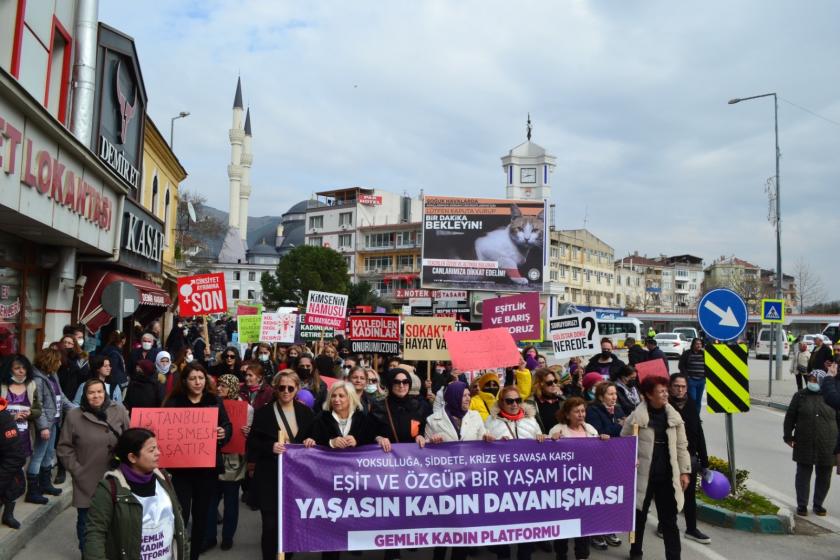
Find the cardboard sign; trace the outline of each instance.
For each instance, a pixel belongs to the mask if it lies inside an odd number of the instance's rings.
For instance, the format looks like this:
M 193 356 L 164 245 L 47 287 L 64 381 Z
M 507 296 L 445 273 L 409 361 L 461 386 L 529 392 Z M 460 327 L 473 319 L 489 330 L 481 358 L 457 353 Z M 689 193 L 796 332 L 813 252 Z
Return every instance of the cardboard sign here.
M 221 449 L 222 453 L 244 455 L 246 444 L 246 438 L 241 429 L 247 425 L 248 407 L 248 402 L 240 400 L 224 399 L 223 402 L 225 409 L 232 426 L 232 436 L 229 442 Z
M 305 315 L 300 315 L 297 323 L 295 343 L 299 343 L 320 340 L 323 334 L 324 340 L 329 340 L 335 337 L 336 330 L 330 327 L 323 327 L 307 324 Z
M 450 360 L 450 355 L 446 344 L 445 333 L 455 330 L 455 319 L 451 317 L 444 318 L 422 317 L 404 317 L 403 357 L 408 360 L 439 360 L 446 361 Z
M 345 329 L 346 318 L 345 320 L 348 299 L 347 295 L 329 293 L 310 290 L 309 292 L 305 318 L 308 325 L 316 326 L 331 327 L 335 329 Z
M 179 278 L 177 283 L 179 298 L 179 316 L 188 317 L 227 312 L 227 305 L 224 273 L 212 273 Z
M 577 356 L 584 356 L 593 355 L 600 352 L 599 337 L 597 322 L 594 313 L 586 313 L 549 318 L 549 334 L 552 342 L 555 358 L 562 360 Z
M 351 342 L 351 353 L 364 353 L 399 354 L 400 330 L 400 317 L 396 315 L 351 315 L 348 320 L 348 330 L 347 335 Z
M 528 293 L 498 298 L 487 299 L 483 301 L 482 324 L 484 329 L 503 327 L 507 328 L 515 340 L 535 339 L 539 337 L 540 308 L 539 293 Z
M 144 428 L 154 432 L 161 452 L 159 468 L 216 467 L 218 412 L 217 407 L 197 407 L 195 408 L 134 408 L 131 413 L 130 427 Z
M 262 319 L 262 315 L 245 315 L 237 317 L 237 325 L 240 343 L 255 343 L 260 341 Z
M 655 359 L 650 361 L 640 362 L 635 365 L 640 384 L 646 377 L 662 377 L 669 380 L 670 378 L 668 367 L 664 360 L 660 359 Z
M 494 329 L 465 332 L 451 331 L 444 333 L 447 346 L 453 367 L 463 370 L 474 370 L 515 366 L 519 364 L 521 356 L 511 335 L 506 328 L 495 328 Z
M 236 308 L 236 312 L 237 316 L 252 315 L 257 315 L 262 313 L 263 308 L 263 304 L 255 304 L 248 302 L 238 301 L 235 302 Z
M 261 328 L 259 339 L 261 342 L 274 343 L 285 343 L 289 344 L 294 343 L 297 318 L 297 314 L 267 313 L 262 313 Z

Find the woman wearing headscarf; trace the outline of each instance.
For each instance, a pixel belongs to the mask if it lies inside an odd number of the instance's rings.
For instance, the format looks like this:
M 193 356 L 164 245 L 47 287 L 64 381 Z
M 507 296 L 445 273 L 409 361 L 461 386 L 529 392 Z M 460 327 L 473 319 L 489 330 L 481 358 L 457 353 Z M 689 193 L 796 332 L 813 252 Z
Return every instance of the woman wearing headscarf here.
M 265 370 L 260 363 L 252 362 L 248 362 L 245 371 L 245 380 L 238 392 L 239 396 L 250 404 L 254 410 L 258 410 L 274 401 L 274 392 L 271 386 L 266 380 Z
M 122 391 L 118 384 L 112 382 L 112 369 L 109 357 L 101 355 L 91 356 L 89 363 L 91 371 L 92 379 L 100 379 L 106 386 L 107 392 L 109 400 L 113 402 L 122 402 Z M 84 385 L 81 385 L 77 391 L 73 401 L 76 405 L 80 404 L 83 396 Z
M 165 406 L 183 408 L 216 408 L 218 412 L 217 420 L 216 461 L 215 467 L 203 468 L 173 468 L 169 470 L 173 477 L 173 484 L 187 524 L 192 514 L 193 520 L 190 538 L 190 542 L 194 544 L 191 551 L 191 560 L 198 558 L 205 540 L 207 521 L 211 499 L 217 495 L 217 476 L 225 471 L 220 449 L 230 440 L 232 433 L 232 426 L 222 402 L 218 398 L 205 369 L 199 363 L 189 366 L 181 375 L 180 381 L 166 401 Z
M 167 381 L 172 371 L 172 361 L 171 354 L 167 351 L 160 351 L 155 358 L 155 371 L 159 383 L 165 386 L 167 385 Z
M 652 376 L 642 381 L 641 390 L 644 400 L 626 419 L 622 429 L 622 436 L 634 435 L 634 426 L 638 426 L 636 496 L 635 542 L 631 546 L 630 553 L 632 558 L 641 558 L 646 520 L 651 501 L 655 501 L 659 523 L 663 536 L 666 560 L 679 560 L 681 553 L 680 537 L 677 522 L 677 514 L 684 506 L 684 492 L 690 480 L 691 464 L 683 418 L 668 402 L 669 395 L 668 378 Z
M 190 545 L 185 533 L 185 522 L 169 475 L 158 469 L 160 453 L 154 433 L 143 428 L 129 428 L 122 433 L 115 447 L 110 470 L 98 484 L 91 500 L 85 536 L 84 560 L 140 560 L 146 556 L 141 552 L 143 546 L 152 544 L 161 552 L 176 560 L 183 560 L 190 557 Z
M 77 508 L 77 517 L 76 530 L 80 550 L 83 550 L 86 522 L 91 501 L 98 484 L 107 470 L 119 437 L 129 426 L 129 416 L 127 410 L 120 404 L 111 400 L 108 396 L 106 383 L 97 377 L 86 381 L 81 387 L 83 392 L 79 407 L 69 411 L 65 418 L 57 448 L 57 454 L 72 478 L 73 486 L 73 506 Z
M 247 442 L 246 453 L 248 464 L 254 464 L 253 478 L 250 484 L 249 492 L 258 496 L 262 521 L 261 544 L 263 560 L 275 560 L 277 555 L 278 525 L 277 494 L 278 490 L 278 455 L 286 450 L 285 442 L 300 442 L 306 436 L 314 417 L 312 410 L 295 399 L 300 387 L 300 379 L 293 370 L 282 370 L 274 377 L 275 402 L 256 411 Z
M 471 402 L 470 409 L 478 412 L 484 422 L 486 421 L 496 401 L 501 384 L 498 375 L 495 371 L 491 371 L 480 376 L 476 383 L 479 392 L 471 398 Z

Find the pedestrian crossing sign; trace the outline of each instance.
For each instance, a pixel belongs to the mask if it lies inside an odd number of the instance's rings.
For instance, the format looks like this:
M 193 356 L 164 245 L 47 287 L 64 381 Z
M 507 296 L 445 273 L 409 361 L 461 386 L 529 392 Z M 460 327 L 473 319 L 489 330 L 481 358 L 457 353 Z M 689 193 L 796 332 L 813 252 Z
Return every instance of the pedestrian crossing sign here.
M 784 300 L 780 299 L 761 299 L 762 321 L 764 323 L 783 323 L 784 319 Z

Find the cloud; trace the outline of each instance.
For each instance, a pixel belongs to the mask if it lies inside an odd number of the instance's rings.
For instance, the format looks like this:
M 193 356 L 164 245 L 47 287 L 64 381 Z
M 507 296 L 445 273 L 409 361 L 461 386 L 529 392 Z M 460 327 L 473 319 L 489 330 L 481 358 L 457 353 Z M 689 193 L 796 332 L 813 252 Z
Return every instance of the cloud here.
M 697 254 L 708 260 L 731 253 L 771 269 L 775 262 L 775 236 L 767 218 L 766 180 L 775 174 L 772 98 L 727 105 L 727 99 L 774 92 L 840 123 L 840 105 L 833 71 L 840 49 L 836 28 L 840 6 L 827 0 L 802 5 L 779 1 L 680 3 L 661 1 L 633 3 L 461 1 L 393 2 L 152 1 L 132 4 L 110 1 L 100 3 L 100 19 L 135 37 L 149 96 L 149 112 L 162 130 L 181 109 L 192 113 L 175 124 L 175 150 L 190 174 L 185 187 L 205 193 L 212 205 L 227 208 L 230 111 L 237 74 L 242 76 L 244 97 L 251 108 L 254 139 L 252 213 L 278 214 L 315 191 L 349 185 L 363 185 L 397 192 L 504 196 L 504 179 L 499 158 L 524 139 L 525 114 L 532 113 L 535 140 L 558 158 L 552 181 L 559 228 L 586 226 L 622 255 L 630 251 Z M 827 257 L 832 235 L 839 227 L 838 195 L 840 128 L 779 100 L 783 252 L 789 274 L 796 259 L 803 256 L 837 299 L 840 287 L 829 280 L 840 275 L 840 260 Z

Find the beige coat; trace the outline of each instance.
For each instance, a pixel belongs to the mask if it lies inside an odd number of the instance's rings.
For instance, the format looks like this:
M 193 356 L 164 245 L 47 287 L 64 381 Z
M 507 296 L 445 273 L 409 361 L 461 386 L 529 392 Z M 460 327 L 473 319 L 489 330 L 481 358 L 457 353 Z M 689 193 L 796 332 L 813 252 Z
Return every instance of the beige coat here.
M 626 420 L 622 430 L 622 436 L 633 435 L 633 425 L 639 425 L 637 457 L 636 509 L 641 508 L 646 496 L 654 447 L 654 430 L 648 427 L 649 419 L 648 405 L 646 401 L 642 401 Z M 666 431 L 672 476 L 673 487 L 678 511 L 683 510 L 684 496 L 680 480 L 680 474 L 691 474 L 691 464 L 684 424 L 681 415 L 669 404 L 665 404 L 668 427 Z
M 88 508 L 98 484 L 108 469 L 118 437 L 111 430 L 121 433 L 129 427 L 129 416 L 125 408 L 120 404 L 111 402 L 106 411 L 107 424 L 89 412 L 85 412 L 80 408 L 75 408 L 67 413 L 60 434 L 60 438 L 57 447 L 57 454 L 72 477 L 73 487 L 73 506 L 79 508 Z
M 551 436 L 559 432 L 561 438 L 569 438 L 574 436 L 569 429 L 569 425 L 559 423 L 550 428 L 548 435 Z M 591 425 L 587 423 L 584 423 L 584 428 L 586 433 L 586 437 L 599 437 L 598 431 Z

